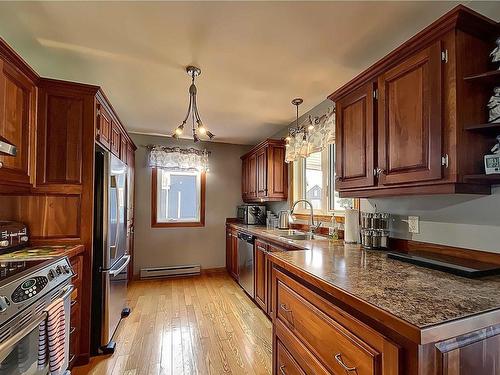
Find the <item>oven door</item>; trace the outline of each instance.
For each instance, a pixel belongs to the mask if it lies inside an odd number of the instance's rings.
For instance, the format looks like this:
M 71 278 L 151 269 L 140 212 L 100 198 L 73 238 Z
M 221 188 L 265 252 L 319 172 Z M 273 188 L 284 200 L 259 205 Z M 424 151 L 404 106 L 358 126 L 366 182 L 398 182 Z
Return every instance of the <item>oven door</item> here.
M 49 372 L 47 359 L 40 367 L 38 364 L 39 327 L 39 325 L 47 318 L 47 313 L 43 312 L 28 325 L 16 334 L 0 344 L 0 375 L 30 375 L 34 374 L 41 375 L 45 375 Z

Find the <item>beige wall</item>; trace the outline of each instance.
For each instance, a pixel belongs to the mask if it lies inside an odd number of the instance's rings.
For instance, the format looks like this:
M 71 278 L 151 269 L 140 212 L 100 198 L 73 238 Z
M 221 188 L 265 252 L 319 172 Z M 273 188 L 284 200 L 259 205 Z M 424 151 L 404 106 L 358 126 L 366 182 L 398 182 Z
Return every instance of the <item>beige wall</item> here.
M 142 267 L 199 264 L 204 268 L 225 267 L 225 218 L 236 216 L 236 206 L 241 203 L 241 157 L 251 146 L 234 145 L 208 142 L 196 145 L 192 141 L 182 140 L 172 140 L 171 138 L 131 134 L 133 139 L 138 148 L 136 155 L 136 210 L 134 272 L 138 273 Z M 210 159 L 210 171 L 207 175 L 206 196 L 206 223 L 204 228 L 151 228 L 151 171 L 147 166 L 147 150 L 140 145 L 156 144 L 185 147 L 205 148 L 212 152 Z

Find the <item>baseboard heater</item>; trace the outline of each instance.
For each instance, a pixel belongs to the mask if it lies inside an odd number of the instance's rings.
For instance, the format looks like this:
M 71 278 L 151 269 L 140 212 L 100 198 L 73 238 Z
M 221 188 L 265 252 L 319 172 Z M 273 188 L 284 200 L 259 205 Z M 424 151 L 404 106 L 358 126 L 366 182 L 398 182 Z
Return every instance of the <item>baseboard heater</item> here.
M 155 267 L 149 268 L 141 268 L 140 275 L 141 279 L 146 279 L 165 278 L 179 276 L 184 276 L 199 275 L 201 272 L 201 265 L 185 265 L 183 266 Z

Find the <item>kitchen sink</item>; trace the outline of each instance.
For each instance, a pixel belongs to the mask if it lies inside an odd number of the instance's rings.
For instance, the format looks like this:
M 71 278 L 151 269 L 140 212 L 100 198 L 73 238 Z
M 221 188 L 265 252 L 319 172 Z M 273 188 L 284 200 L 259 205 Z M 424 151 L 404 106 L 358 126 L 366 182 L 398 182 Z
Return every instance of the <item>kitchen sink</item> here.
M 312 240 L 316 239 L 317 240 L 322 239 L 326 239 L 325 237 L 307 233 L 297 233 L 295 234 L 285 234 L 280 236 L 283 238 L 284 238 L 292 240 Z

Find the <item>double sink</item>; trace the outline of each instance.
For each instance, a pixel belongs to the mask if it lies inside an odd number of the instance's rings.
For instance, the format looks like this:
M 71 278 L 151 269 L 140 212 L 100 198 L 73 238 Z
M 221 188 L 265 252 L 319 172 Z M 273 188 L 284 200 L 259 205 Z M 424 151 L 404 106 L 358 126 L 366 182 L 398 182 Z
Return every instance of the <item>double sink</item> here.
M 277 230 L 272 230 L 268 232 L 278 236 L 279 237 L 290 240 L 326 240 L 329 238 L 322 236 L 321 236 L 307 232 L 291 229 L 286 230 L 282 230 L 276 229 Z

